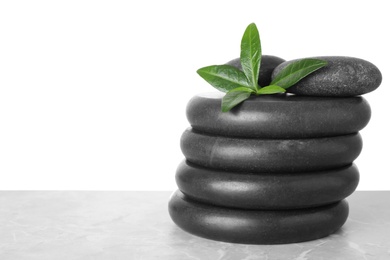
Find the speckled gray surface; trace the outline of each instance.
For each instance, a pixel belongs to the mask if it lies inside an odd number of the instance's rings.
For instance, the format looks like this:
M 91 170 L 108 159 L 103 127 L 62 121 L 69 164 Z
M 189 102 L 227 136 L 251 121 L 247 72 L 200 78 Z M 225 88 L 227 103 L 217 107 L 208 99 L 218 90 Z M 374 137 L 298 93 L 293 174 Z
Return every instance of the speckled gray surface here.
M 288 89 L 287 92 L 294 93 L 299 95 L 316 96 L 353 96 L 365 94 L 375 90 L 381 84 L 382 78 L 381 72 L 375 65 L 368 61 L 359 58 L 339 56 L 322 56 L 320 57 L 312 57 L 324 60 L 328 62 L 326 66 L 311 74 L 301 80 L 296 84 Z M 295 60 L 293 60 L 282 63 L 273 70 L 272 78 L 275 78 L 276 74 L 286 66 Z
M 262 245 L 242 245 L 211 241 L 191 235 L 183 231 L 172 222 L 168 214 L 167 205 L 171 192 L 128 192 L 26 191 L 2 191 L 0 197 L 0 260 L 129 260 L 150 260 L 154 259 L 169 260 L 234 260 L 238 259 L 265 260 L 281 259 L 304 260 L 314 259 L 319 260 L 390 260 L 390 191 L 382 192 L 356 192 L 348 198 L 350 206 L 350 215 L 345 225 L 337 233 L 322 239 L 296 244 L 266 246 Z

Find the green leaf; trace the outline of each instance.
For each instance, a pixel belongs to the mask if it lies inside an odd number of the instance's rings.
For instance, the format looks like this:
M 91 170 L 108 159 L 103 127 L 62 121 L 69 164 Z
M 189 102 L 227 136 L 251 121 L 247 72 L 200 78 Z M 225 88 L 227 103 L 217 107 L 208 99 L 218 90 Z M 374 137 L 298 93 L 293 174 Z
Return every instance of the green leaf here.
M 293 62 L 281 70 L 276 76 L 273 80 L 270 85 L 277 85 L 285 89 L 290 87 L 311 73 L 327 65 L 327 62 L 319 59 L 302 59 L 297 61 Z
M 204 67 L 196 71 L 198 74 L 215 88 L 223 92 L 227 92 L 234 89 L 239 87 L 246 86 L 250 87 L 247 79 L 244 73 L 236 68 L 232 66 L 228 65 L 214 65 L 212 66 Z
M 245 100 L 253 93 L 253 90 L 248 88 L 242 87 L 240 87 L 228 92 L 223 98 L 222 101 L 222 112 L 227 112 L 231 110 L 231 109 Z
M 270 94 L 283 93 L 287 91 L 283 88 L 276 85 L 270 85 L 265 87 L 264 87 L 258 90 L 257 93 L 258 94 Z
M 245 74 L 254 90 L 257 90 L 259 73 L 261 61 L 261 46 L 259 33 L 256 25 L 252 22 L 246 29 L 242 38 L 241 45 L 240 61 L 241 61 L 242 68 Z

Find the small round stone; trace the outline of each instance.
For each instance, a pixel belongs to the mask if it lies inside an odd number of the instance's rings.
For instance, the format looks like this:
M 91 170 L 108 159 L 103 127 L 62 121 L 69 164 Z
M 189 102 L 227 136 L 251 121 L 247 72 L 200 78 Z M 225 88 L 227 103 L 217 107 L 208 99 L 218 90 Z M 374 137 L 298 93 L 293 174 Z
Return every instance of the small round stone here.
M 205 238 L 225 242 L 251 244 L 280 244 L 302 242 L 321 238 L 330 235 L 339 229 L 345 222 L 348 216 L 349 211 L 348 204 L 345 200 L 325 206 L 305 209 L 289 210 L 278 210 L 274 211 L 270 210 L 244 210 L 213 206 L 193 201 L 177 190 L 171 197 L 169 204 L 169 213 L 173 221 L 182 229 L 192 234 Z
M 328 62 L 326 66 L 314 72 L 301 80 L 293 86 L 287 89 L 287 91 L 298 95 L 317 96 L 326 96 L 341 97 L 361 95 L 368 93 L 378 88 L 382 80 L 382 75 L 378 68 L 373 64 L 365 60 L 351 57 L 335 56 L 325 56 L 323 57 L 314 57 L 316 58 L 324 60 Z M 292 62 L 297 60 L 292 60 L 281 64 L 273 70 L 272 78 L 275 78 L 277 73 Z
M 359 133 L 333 137 L 298 139 L 258 139 L 226 137 L 197 133 L 190 128 L 185 130 L 181 138 L 181 150 L 188 161 L 205 167 L 230 171 L 263 172 L 299 172 L 323 170 L 346 166 L 350 164 L 357 158 L 361 151 L 362 147 L 362 140 Z
M 269 55 L 262 55 L 261 63 L 260 67 L 258 83 L 261 86 L 266 86 L 270 84 L 271 80 L 272 73 L 273 71 L 277 66 L 285 61 L 284 59 L 275 56 Z M 241 70 L 242 70 L 241 61 L 240 63 L 240 58 L 235 58 L 237 59 L 232 60 L 225 64 L 233 66 Z
M 365 127 L 370 120 L 371 110 L 367 101 L 361 97 L 338 98 L 334 97 L 305 97 L 293 95 L 271 95 L 253 96 L 234 108 L 229 112 L 225 113 L 221 112 L 221 101 L 224 94 L 217 92 L 200 94 L 195 96 L 189 101 L 186 112 L 188 121 L 195 130 L 212 134 L 228 136 L 259 138 L 304 138 L 334 136 L 356 133 Z
M 176 182 L 180 190 L 191 199 L 201 202 L 218 206 L 246 209 L 261 209 L 272 210 L 306 208 L 319 206 L 333 203 L 341 200 L 353 193 L 357 186 L 359 181 L 359 173 L 357 168 L 354 164 L 344 167 L 323 171 L 299 173 L 252 173 L 220 171 L 202 167 L 192 164 L 187 161 L 183 161 L 179 166 L 176 173 Z

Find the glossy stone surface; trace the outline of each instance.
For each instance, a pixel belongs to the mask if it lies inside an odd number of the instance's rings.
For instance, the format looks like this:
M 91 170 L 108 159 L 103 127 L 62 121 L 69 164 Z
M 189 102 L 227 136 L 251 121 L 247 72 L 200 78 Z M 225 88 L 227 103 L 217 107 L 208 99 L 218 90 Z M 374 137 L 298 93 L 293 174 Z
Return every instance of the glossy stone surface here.
M 367 101 L 361 97 L 338 98 L 324 97 L 305 97 L 293 95 L 273 95 L 253 96 L 227 113 L 221 113 L 221 100 L 224 93 L 215 92 L 200 94 L 195 96 L 189 101 L 186 111 L 188 121 L 194 129 L 199 131 L 218 135 L 244 137 L 269 138 L 303 138 L 333 136 L 355 133 L 364 128 L 370 120 L 371 110 Z
M 287 91 L 298 95 L 317 96 L 335 96 L 337 97 L 362 95 L 370 92 L 378 88 L 382 80 L 382 75 L 378 68 L 373 64 L 365 60 L 351 57 L 335 56 L 324 56 L 322 57 L 314 57 L 328 61 L 328 65 L 309 75 L 301 80 L 296 84 L 288 89 Z M 273 72 L 273 79 L 279 71 L 292 62 L 291 60 L 278 65 Z
M 213 206 L 193 201 L 177 190 L 172 196 L 168 206 L 170 215 L 172 219 L 179 227 L 188 232 L 201 237 L 225 242 L 251 244 L 278 244 L 293 243 L 317 239 L 330 235 L 339 229 L 345 222 L 348 216 L 348 205 L 345 200 L 330 205 L 307 209 L 270 211 L 272 210 L 243 210 L 220 207 Z
M 356 189 L 359 181 L 359 172 L 355 165 L 324 171 L 300 173 L 250 173 L 218 171 L 197 166 L 184 160 L 179 166 L 176 173 L 176 182 L 180 190 L 189 197 L 194 200 L 212 205 L 245 209 L 283 209 L 306 208 L 328 204 L 339 201 L 347 197 Z
M 284 59 L 275 56 L 269 55 L 262 55 L 262 57 L 259 74 L 258 84 L 261 86 L 266 86 L 270 84 L 271 80 L 272 73 L 273 71 L 277 66 L 285 61 Z M 235 58 L 237 59 L 232 60 L 225 64 L 227 64 L 233 66 L 241 70 L 242 70 L 241 61 L 240 63 L 240 58 Z
M 190 128 L 185 130 L 181 138 L 181 150 L 188 161 L 205 167 L 230 171 L 265 172 L 293 172 L 323 170 L 345 166 L 350 164 L 357 158 L 361 151 L 362 147 L 362 141 L 360 133 L 341 136 L 321 138 L 299 139 L 257 139 L 225 137 L 197 133 Z

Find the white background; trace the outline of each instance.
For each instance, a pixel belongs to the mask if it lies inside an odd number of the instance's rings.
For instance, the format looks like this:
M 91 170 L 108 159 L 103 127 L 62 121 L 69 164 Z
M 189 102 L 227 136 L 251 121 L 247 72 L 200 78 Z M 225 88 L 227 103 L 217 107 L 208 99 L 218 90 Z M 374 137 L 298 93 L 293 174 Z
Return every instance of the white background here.
M 371 103 L 372 114 L 371 123 L 361 132 L 365 147 L 356 162 L 362 174 L 358 190 L 373 190 L 390 189 L 389 158 L 389 86 L 389 47 L 388 26 L 390 19 L 385 1 L 143 1 L 0 1 L 0 189 L 82 189 L 127 190 L 175 190 L 174 178 L 176 167 L 183 158 L 179 145 L 180 135 L 188 125 L 185 116 L 185 104 L 196 93 L 214 90 L 195 73 L 197 69 L 204 66 L 224 63 L 239 56 L 241 36 L 249 23 L 256 22 L 261 35 L 263 54 L 275 55 L 287 59 L 325 55 L 342 55 L 363 58 L 377 65 L 383 73 L 382 87 L 364 97 Z

